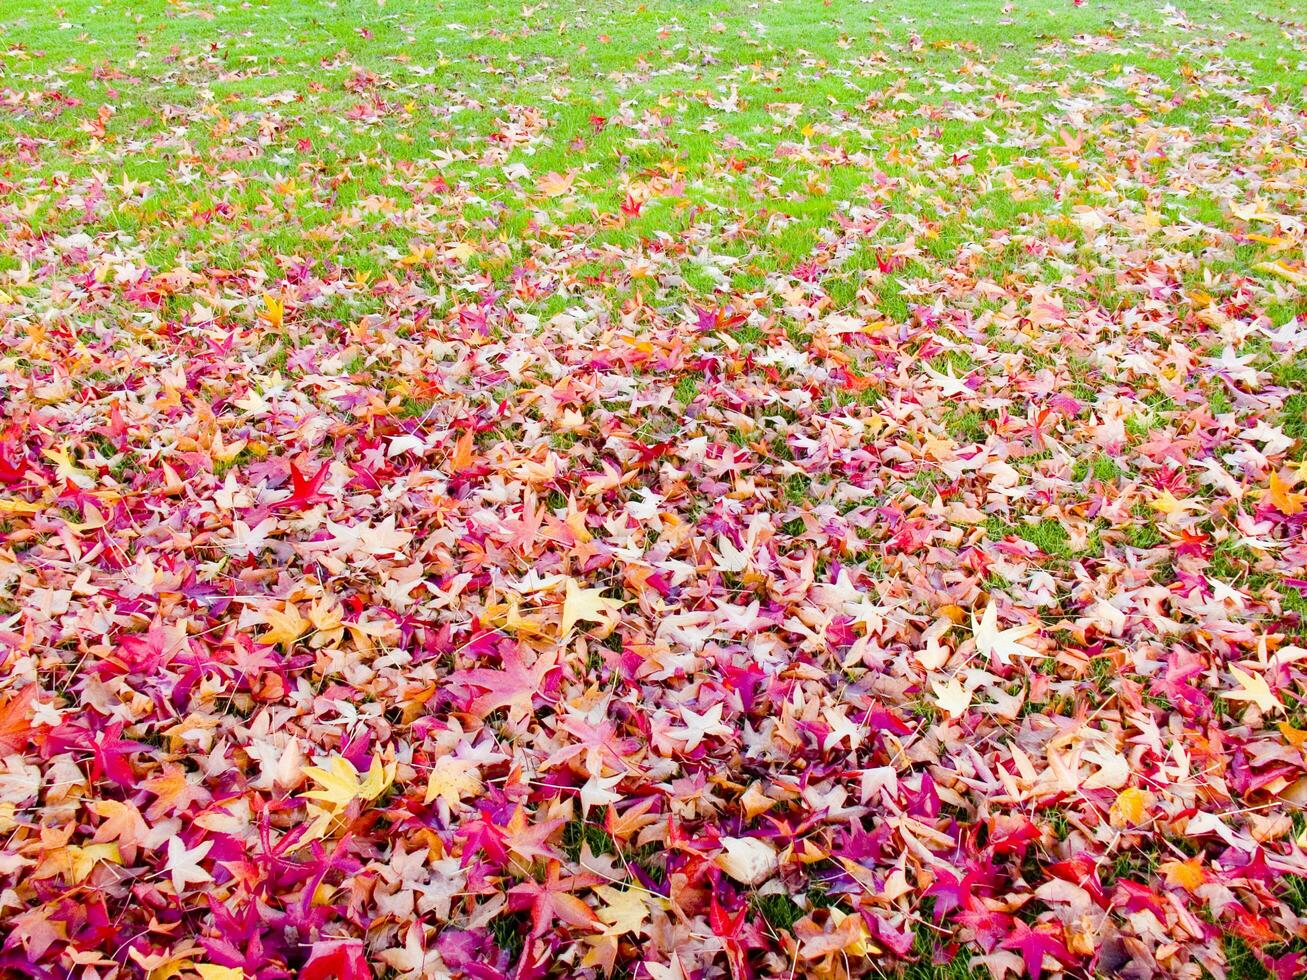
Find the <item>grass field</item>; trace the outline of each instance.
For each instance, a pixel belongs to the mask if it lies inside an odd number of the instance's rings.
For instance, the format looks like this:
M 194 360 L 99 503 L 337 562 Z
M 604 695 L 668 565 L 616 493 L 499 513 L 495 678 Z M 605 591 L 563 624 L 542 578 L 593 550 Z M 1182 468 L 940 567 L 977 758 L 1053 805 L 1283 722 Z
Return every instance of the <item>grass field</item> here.
M 0 975 L 48 977 L 627 977 L 1302 976 L 1307 970 L 1307 87 L 1307 6 L 1280 2 L 610 2 L 6 2 L 0 21 Z

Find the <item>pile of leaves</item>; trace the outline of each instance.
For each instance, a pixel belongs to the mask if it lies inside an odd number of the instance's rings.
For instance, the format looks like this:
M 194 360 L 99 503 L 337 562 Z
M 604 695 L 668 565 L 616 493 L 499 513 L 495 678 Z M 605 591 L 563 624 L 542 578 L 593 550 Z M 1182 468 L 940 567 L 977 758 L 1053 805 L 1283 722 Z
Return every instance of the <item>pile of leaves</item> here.
M 1303 22 L 1210 4 L 990 9 L 946 27 L 856 3 L 484 9 L 482 5 L 87 5 L 8 19 L 0 39 L 0 973 L 36 977 L 655 977 L 1049 975 L 1301 976 L 1307 968 L 1307 638 L 1307 340 Z

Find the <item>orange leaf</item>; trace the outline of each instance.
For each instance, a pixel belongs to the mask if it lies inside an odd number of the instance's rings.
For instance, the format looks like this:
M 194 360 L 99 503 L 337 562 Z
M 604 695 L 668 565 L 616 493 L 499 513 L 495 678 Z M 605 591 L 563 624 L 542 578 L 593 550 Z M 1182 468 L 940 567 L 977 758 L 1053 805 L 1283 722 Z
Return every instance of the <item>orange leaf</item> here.
M 1280 722 L 1278 726 L 1282 735 L 1289 744 L 1295 748 L 1302 748 L 1307 741 L 1307 730 L 1298 729 L 1284 722 Z
M 4 701 L 0 701 L 0 756 L 18 752 L 30 744 L 32 705 L 37 695 L 37 685 L 30 684 Z
M 472 447 L 474 435 L 473 431 L 469 427 L 458 440 L 451 461 L 452 472 L 459 472 L 469 468 L 473 459 Z
M 1189 892 L 1193 892 L 1206 881 L 1206 876 L 1199 857 L 1193 857 L 1185 861 L 1172 861 L 1161 864 L 1159 868 L 1165 875 L 1168 886 L 1182 887 Z
M 1282 480 L 1277 472 L 1272 471 L 1270 475 L 1269 488 L 1266 494 L 1274 507 L 1286 516 L 1294 516 L 1302 511 L 1307 503 L 1307 494 L 1290 492 L 1295 480 L 1286 481 Z

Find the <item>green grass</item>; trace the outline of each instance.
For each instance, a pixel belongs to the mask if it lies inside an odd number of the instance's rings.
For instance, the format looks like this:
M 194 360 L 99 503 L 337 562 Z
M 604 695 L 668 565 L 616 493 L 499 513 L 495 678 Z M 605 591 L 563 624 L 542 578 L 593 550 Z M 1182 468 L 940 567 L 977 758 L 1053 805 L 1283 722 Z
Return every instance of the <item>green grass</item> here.
M 753 901 L 759 913 L 774 930 L 791 932 L 794 925 L 804 914 L 803 909 L 788 895 L 781 893 L 774 893 L 759 896 Z
M 356 271 L 382 271 L 389 251 L 406 252 L 416 235 L 409 217 L 416 191 L 385 172 L 389 161 L 424 165 L 434 149 L 454 156 L 440 174 L 449 184 L 476 181 L 450 231 L 473 227 L 519 191 L 498 165 L 478 165 L 475 154 L 512 106 L 545 105 L 549 123 L 527 157 L 510 152 L 534 173 L 581 168 L 584 205 L 615 210 L 625 191 L 600 177 L 627 134 L 612 126 L 595 132 L 589 118 L 614 115 L 627 95 L 619 80 L 634 61 L 649 55 L 652 31 L 675 27 L 661 47 L 672 67 L 643 81 L 637 105 L 663 103 L 679 114 L 680 126 L 647 162 L 698 169 L 697 190 L 706 202 L 733 203 L 743 193 L 729 171 L 710 174 L 702 165 L 724 156 L 714 137 L 695 128 L 715 112 L 708 102 L 731 81 L 745 108 L 730 124 L 750 139 L 748 171 L 779 177 L 784 195 L 774 206 L 795 219 L 764 252 L 764 265 L 783 266 L 807 254 L 822 225 L 865 181 L 856 167 L 834 166 L 826 193 L 809 193 L 800 169 L 770 159 L 778 144 L 801 140 L 813 113 L 802 110 L 778 127 L 765 107 L 778 98 L 762 78 L 735 70 L 757 64 L 788 68 L 798 48 L 830 61 L 905 43 L 914 31 L 957 66 L 970 56 L 953 43 L 976 44 L 999 73 L 1029 73 L 1047 36 L 1108 31 L 1123 16 L 1150 41 L 1163 41 L 1146 3 L 1022 8 L 1001 19 L 981 0 L 952 4 L 947 19 L 922 0 L 897 5 L 892 16 L 847 0 L 826 5 L 786 4 L 768 11 L 766 34 L 751 29 L 755 15 L 743 4 L 692 5 L 652 2 L 631 10 L 584 3 L 563 10 L 511 8 L 454 0 L 423 6 L 368 1 L 208 4 L 76 0 L 54 6 L 32 4 L 0 24 L 4 69 L 20 79 L 57 69 L 67 95 L 83 103 L 50 120 L 25 112 L 0 123 L 9 135 L 41 141 L 32 177 L 63 173 L 75 179 L 103 167 L 117 187 L 122 179 L 148 183 L 148 194 L 110 191 L 106 219 L 122 233 L 150 240 L 146 258 L 160 265 L 213 240 L 213 222 L 156 237 L 157 216 L 223 206 L 251 226 L 226 246 L 231 267 L 254 261 L 272 273 L 278 257 L 304 249 L 284 218 L 331 235 L 337 208 L 369 202 L 369 220 L 325 252 Z M 922 261 L 950 263 L 973 229 L 1009 228 L 1047 213 L 1051 197 L 953 186 L 940 198 L 939 227 L 927 241 Z M 1256 86 L 1283 87 L 1272 31 L 1240 17 L 1232 5 L 1207 1 L 1186 7 L 1215 25 L 1237 25 L 1249 35 L 1228 43 Z M 888 66 L 847 81 L 806 72 L 788 79 L 784 99 L 803 105 L 859 105 L 894 79 Z M 183 181 L 245 143 L 262 125 L 275 126 L 283 138 L 306 141 L 304 151 L 223 160 L 226 185 Z M 210 105 L 211 125 L 190 134 L 186 154 L 167 137 L 173 122 L 164 110 Z M 940 151 L 976 153 L 986 127 L 949 120 L 937 137 Z M 605 236 L 618 243 L 676 225 L 677 209 L 651 204 L 647 217 Z M 52 195 L 37 195 L 34 223 L 55 231 L 65 220 Z M 1117 57 L 1081 53 L 1067 67 L 1111 73 L 1126 63 Z M 312 112 L 278 97 L 308 77 L 319 86 Z M 102 103 L 113 107 L 100 148 L 84 129 Z M 393 97 L 377 122 L 353 114 L 379 91 Z M 881 298 L 885 313 L 899 318 L 908 312 L 891 279 Z M 691 66 L 696 42 L 714 52 L 711 76 Z M 941 95 L 921 80 L 908 78 L 908 91 L 928 105 Z M 561 32 L 580 54 L 564 73 L 556 39 Z M 852 127 L 822 137 L 857 146 L 861 135 Z M 354 179 L 333 187 L 320 178 L 345 167 Z M 105 67 L 152 81 L 135 85 L 104 75 Z M 888 169 L 932 184 L 931 176 L 895 165 Z M 958 194 L 975 199 L 966 211 L 954 210 Z M 178 63 L 169 56 L 175 48 L 195 53 Z M 989 157 L 1002 164 L 1008 152 L 1000 146 Z M 915 119 L 902 122 L 903 143 Z M 1174 64 L 1153 66 L 1170 77 Z

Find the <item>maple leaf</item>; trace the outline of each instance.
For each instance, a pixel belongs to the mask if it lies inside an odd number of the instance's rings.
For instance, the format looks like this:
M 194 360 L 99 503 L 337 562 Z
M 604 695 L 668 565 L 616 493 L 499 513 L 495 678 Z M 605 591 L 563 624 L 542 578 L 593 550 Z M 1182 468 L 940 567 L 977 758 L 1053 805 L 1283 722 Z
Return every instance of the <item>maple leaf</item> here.
M 1150 508 L 1168 517 L 1178 512 L 1183 512 L 1187 510 L 1201 510 L 1203 505 L 1197 501 L 1177 499 L 1170 490 L 1166 488 L 1156 498 L 1149 503 Z
M 202 884 L 213 880 L 211 875 L 198 864 L 209 852 L 215 843 L 212 839 L 204 841 L 192 848 L 188 848 L 178 836 L 168 840 L 166 867 L 176 894 L 181 895 L 188 884 Z
M 715 562 L 715 566 L 723 572 L 738 573 L 744 571 L 748 566 L 750 559 L 749 550 L 736 548 L 734 544 L 725 534 L 718 535 L 717 544 L 718 557 Z
M 328 758 L 326 767 L 312 766 L 304 768 L 303 773 L 320 785 L 321 789 L 305 791 L 300 796 L 336 810 L 342 810 L 355 800 L 371 801 L 380 796 L 395 779 L 395 764 L 383 765 L 380 759 L 374 757 L 365 778 L 360 779 L 358 770 L 346 759 L 338 754 Z
M 1042 974 L 1045 957 L 1050 956 L 1064 966 L 1071 966 L 1076 962 L 1062 941 L 1050 932 L 1042 929 L 1033 929 L 1020 919 L 1013 922 L 1013 934 L 1001 943 L 1002 948 L 1020 950 L 1028 975 L 1034 980 L 1038 980 Z
M 530 908 L 532 926 L 530 934 L 533 938 L 543 935 L 553 921 L 558 920 L 574 927 L 592 930 L 601 928 L 600 919 L 584 901 L 569 893 L 585 883 L 576 877 L 564 880 L 560 877 L 561 864 L 552 859 L 547 866 L 545 880 L 539 883 L 532 881 L 522 883 L 509 890 L 509 907 L 516 910 Z
M 1039 656 L 1037 651 L 1018 642 L 1036 632 L 1039 628 L 1037 624 L 1028 624 L 999 631 L 997 627 L 997 609 L 992 600 L 986 607 L 979 621 L 972 614 L 972 630 L 977 649 L 982 656 L 989 658 L 1003 666 L 1011 666 L 1011 656 Z
M 965 688 L 957 678 L 953 677 L 943 683 L 936 681 L 932 684 L 935 694 L 933 699 L 936 705 L 946 712 L 952 718 L 958 718 L 965 714 L 973 699 L 973 694 Z
M 566 823 L 561 819 L 544 820 L 534 824 L 529 821 L 530 813 L 523 806 L 517 806 L 504 829 L 504 842 L 509 850 L 517 854 L 528 862 L 538 860 L 553 861 L 557 855 L 555 849 L 548 844 L 549 839 Z
M 947 914 L 955 909 L 970 910 L 973 904 L 973 890 L 978 877 L 969 871 L 960 878 L 947 870 L 941 868 L 937 871 L 935 879 L 925 893 L 925 897 L 935 897 L 934 914 L 936 921 L 942 921 Z
M 1286 481 L 1282 479 L 1277 471 L 1272 470 L 1269 477 L 1269 488 L 1263 492 L 1265 498 L 1278 510 L 1284 515 L 1292 517 L 1302 512 L 1307 505 L 1307 494 L 1292 492 L 1291 488 L 1296 482 L 1296 478 Z
M 327 520 L 324 525 L 333 537 L 328 541 L 315 542 L 312 547 L 356 558 L 389 558 L 399 555 L 412 539 L 413 533 L 397 529 L 395 514 L 390 514 L 377 525 L 362 521 L 349 524 Z
M 43 906 L 38 904 L 23 912 L 9 917 L 7 924 L 11 929 L 10 935 L 19 942 L 29 955 L 38 959 L 52 946 L 67 939 L 67 923 L 53 919 L 51 915 L 53 908 Z
M 344 611 L 340 604 L 331 596 L 323 596 L 309 608 L 307 618 L 311 627 L 312 635 L 309 641 L 310 646 L 315 649 L 337 644 L 342 638 L 347 627 L 344 618 Z
M 1271 713 L 1284 710 L 1283 704 L 1271 691 L 1262 675 L 1249 673 L 1232 664 L 1229 669 L 1241 688 L 1236 691 L 1223 691 L 1222 696 L 1228 700 L 1244 701 L 1254 703 L 1262 713 Z
M 279 501 L 274 506 L 278 509 L 291 509 L 302 511 L 316 503 L 330 498 L 319 492 L 329 473 L 330 464 L 325 461 L 311 479 L 303 475 L 293 461 L 289 466 L 292 485 L 290 496 Z
M 448 684 L 479 688 L 484 692 L 472 701 L 472 712 L 482 715 L 501 708 L 507 708 L 511 720 L 531 715 L 534 697 L 542 693 L 546 676 L 557 664 L 555 653 L 541 653 L 529 668 L 523 660 L 521 648 L 515 645 L 505 654 L 502 669 L 475 668 L 450 674 Z
M 126 846 L 138 844 L 145 840 L 149 829 L 139 810 L 134 804 L 110 799 L 87 801 L 86 807 L 104 820 L 96 827 L 95 842 L 115 841 Z
M 571 190 L 574 180 L 573 175 L 566 175 L 551 171 L 538 180 L 537 186 L 541 193 L 548 197 L 557 197 L 567 193 Z
M 1135 787 L 1130 787 L 1121 791 L 1112 805 L 1110 814 L 1112 825 L 1118 827 L 1129 827 L 1136 826 L 1144 822 L 1152 802 L 1152 794 Z
M 263 299 L 264 309 L 257 312 L 257 317 L 274 330 L 280 329 L 283 323 L 285 312 L 285 304 L 281 299 L 265 293 Z
M 131 673 L 149 673 L 158 669 L 168 657 L 169 648 L 162 622 L 156 617 L 145 635 L 133 634 L 123 637 L 118 644 L 118 658 L 124 670 Z
M 101 775 L 105 775 L 120 786 L 134 785 L 137 777 L 128 759 L 132 753 L 149 749 L 146 745 L 135 741 L 125 740 L 120 737 L 124 726 L 121 722 L 115 722 L 107 727 L 93 742 L 93 760 L 91 778 L 93 782 Z
M 346 759 L 337 754 L 328 759 L 325 767 L 313 766 L 304 768 L 303 775 L 314 780 L 321 788 L 303 792 L 299 797 L 310 800 L 310 812 L 315 817 L 307 829 L 303 843 L 308 843 L 325 835 L 336 820 L 355 800 L 369 802 L 379 797 L 393 782 L 396 772 L 396 762 L 384 766 L 379 758 L 373 758 L 366 776 L 360 780 L 358 770 Z
M 269 537 L 278 527 L 277 518 L 267 517 L 251 528 L 244 520 L 237 520 L 232 524 L 230 536 L 223 544 L 224 549 L 237 558 L 256 556 L 264 548 Z
M 1164 874 L 1168 886 L 1182 888 L 1192 893 L 1196 891 L 1206 880 L 1206 874 L 1202 866 L 1201 857 L 1196 856 L 1183 861 L 1175 860 L 1161 863 L 1158 868 Z
M 607 885 L 596 887 L 595 893 L 604 903 L 595 909 L 596 915 L 604 924 L 606 933 L 613 935 L 633 934 L 640 935 L 651 914 L 650 898 L 656 904 L 662 902 L 660 897 L 650 895 L 642 889 L 634 888 L 619 890 Z
M 429 773 L 423 803 L 430 803 L 438 798 L 455 807 L 459 806 L 465 797 L 480 795 L 482 788 L 482 781 L 475 764 L 468 760 L 458 759 L 452 756 L 441 756 L 433 765 Z
M 287 651 L 310 627 L 310 621 L 302 616 L 294 603 L 287 602 L 282 610 L 270 608 L 262 612 L 263 620 L 271 627 L 259 637 L 259 642 L 268 645 L 281 644 Z
M 0 757 L 26 750 L 31 743 L 31 720 L 34 706 L 39 689 L 36 684 L 29 684 L 0 701 Z
M 696 712 L 687 707 L 681 707 L 680 712 L 683 726 L 666 729 L 666 736 L 684 742 L 684 752 L 691 753 L 709 736 L 730 736 L 734 732 L 723 720 L 724 706 L 723 702 L 718 702 L 702 712 Z
M 157 798 L 146 811 L 146 817 L 153 821 L 166 814 L 183 812 L 195 801 L 206 802 L 211 798 L 209 792 L 201 786 L 187 778 L 186 770 L 177 764 L 165 764 L 161 773 L 143 782 L 142 788 L 154 794 Z
M 559 630 L 561 635 L 566 636 L 578 621 L 586 621 L 607 624 L 606 632 L 610 632 L 616 624 L 616 613 L 625 603 L 619 600 L 605 597 L 601 588 L 581 589 L 574 579 L 568 577 L 565 581 L 565 594 Z
M 637 740 L 620 738 L 618 726 L 605 717 L 595 721 L 593 714 L 588 718 L 568 713 L 557 720 L 557 728 L 568 737 L 562 746 L 548 756 L 542 764 L 542 768 L 552 768 L 583 754 L 584 770 L 592 776 L 605 775 L 604 770 L 623 771 L 628 767 L 624 756 L 636 750 L 638 744 Z
M 606 778 L 593 773 L 581 788 L 578 795 L 583 816 L 588 814 L 593 807 L 600 806 L 606 806 L 623 800 L 623 793 L 613 791 L 622 781 L 625 775 L 620 773 Z
M 381 951 L 377 958 L 395 971 L 399 976 L 415 978 L 436 977 L 442 972 L 442 963 L 439 953 L 434 949 L 428 949 L 425 939 L 425 931 L 420 922 L 415 920 L 409 926 L 404 935 L 404 943 L 402 947 L 392 947 Z
M 313 943 L 308 958 L 299 974 L 300 980 L 372 980 L 373 974 L 362 942 L 351 940 L 327 940 Z

